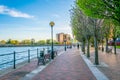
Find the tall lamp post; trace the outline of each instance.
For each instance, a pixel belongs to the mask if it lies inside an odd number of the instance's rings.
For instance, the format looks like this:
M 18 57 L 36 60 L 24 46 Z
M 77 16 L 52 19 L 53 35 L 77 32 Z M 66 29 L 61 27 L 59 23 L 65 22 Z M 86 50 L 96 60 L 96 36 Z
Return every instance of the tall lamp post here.
M 64 36 L 64 42 L 65 46 L 64 50 L 66 51 L 66 43 L 67 39 L 65 34 Z
M 52 20 L 49 24 L 51 27 L 51 41 L 52 39 L 51 48 L 51 59 L 54 59 L 54 55 L 53 46 L 53 27 L 55 24 Z
M 66 39 L 64 41 L 65 46 L 64 50 L 65 49 L 66 52 Z

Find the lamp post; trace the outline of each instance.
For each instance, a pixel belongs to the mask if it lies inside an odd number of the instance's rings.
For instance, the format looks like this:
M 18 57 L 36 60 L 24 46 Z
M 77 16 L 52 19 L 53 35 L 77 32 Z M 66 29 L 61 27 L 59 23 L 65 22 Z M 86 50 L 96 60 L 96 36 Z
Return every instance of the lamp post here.
M 54 59 L 54 55 L 53 48 L 53 27 L 55 24 L 52 20 L 49 24 L 51 27 L 51 41 L 52 39 L 51 48 L 51 59 Z
M 65 46 L 64 50 L 66 51 L 66 47 L 67 35 L 65 33 L 64 38 L 64 42 Z
M 66 39 L 64 40 L 65 46 L 65 48 L 64 48 L 66 52 Z

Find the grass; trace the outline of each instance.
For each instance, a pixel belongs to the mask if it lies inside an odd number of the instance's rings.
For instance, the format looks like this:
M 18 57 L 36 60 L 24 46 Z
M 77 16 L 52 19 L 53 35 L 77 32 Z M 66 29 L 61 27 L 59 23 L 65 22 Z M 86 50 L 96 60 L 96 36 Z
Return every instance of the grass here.
M 116 46 L 116 48 L 120 49 L 120 46 Z

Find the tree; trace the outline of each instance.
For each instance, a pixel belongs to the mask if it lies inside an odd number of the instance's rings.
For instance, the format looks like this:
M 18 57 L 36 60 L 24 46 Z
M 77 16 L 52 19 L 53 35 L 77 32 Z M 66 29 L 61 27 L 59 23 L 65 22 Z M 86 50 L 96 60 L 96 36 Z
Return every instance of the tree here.
M 10 44 L 11 44 L 11 39 L 8 39 L 9 40 L 5 43 Z
M 108 50 L 108 40 L 111 34 L 111 28 L 110 23 L 112 23 L 111 20 L 104 20 L 102 28 L 102 31 L 104 35 L 106 42 L 106 53 Z
M 76 1 L 78 5 L 86 15 L 94 18 L 110 18 L 114 20 L 118 23 L 119 26 L 120 24 L 120 15 L 119 17 L 120 11 L 120 0 L 76 0 Z
M 46 44 L 45 40 L 39 40 L 37 43 L 37 44 L 44 45 Z
M 112 34 L 113 41 L 114 45 L 113 43 L 114 49 L 114 54 L 116 54 L 116 40 L 120 34 L 120 26 L 118 26 L 114 24 L 111 23 L 110 25 L 112 29 L 112 32 L 113 36 Z
M 35 43 L 35 39 L 33 37 L 31 40 L 31 45 L 34 45 Z
M 72 29 L 73 33 L 78 41 L 82 42 L 82 50 L 84 53 L 85 55 L 85 41 L 87 41 L 87 57 L 90 57 L 90 49 L 89 51 L 90 39 L 92 35 L 91 32 L 90 28 L 91 30 L 91 24 L 89 23 L 90 21 L 89 22 L 89 17 L 85 16 L 82 12 L 78 7 L 77 5 L 74 7 L 73 8 L 71 11 L 71 21 Z
M 10 44 L 17 45 L 19 44 L 19 41 L 17 40 L 12 40 L 11 39 Z
M 120 0 L 102 0 L 103 5 L 104 4 L 105 9 L 104 12 L 105 10 L 107 14 L 106 15 L 102 14 L 103 15 L 106 17 L 113 19 L 115 22 L 116 23 L 117 22 L 119 26 L 120 24 Z
M 31 44 L 31 40 L 27 39 L 23 40 L 20 42 L 23 44 L 30 45 Z
M 1 44 L 3 45 L 7 43 L 6 42 L 5 40 L 1 40 L 0 43 Z
M 51 44 L 51 39 L 47 39 L 46 42 L 46 44 Z
M 55 40 L 54 41 L 53 40 L 54 44 L 61 44 Z
M 82 42 L 82 50 L 85 55 L 85 37 L 83 29 L 83 25 L 82 27 L 83 23 L 81 19 L 83 19 L 82 13 L 81 12 L 77 7 L 76 5 L 75 8 L 74 6 L 72 10 L 71 8 L 71 23 L 72 31 L 75 36 L 76 39 L 80 42 Z
M 104 44 L 103 46 L 104 42 L 104 30 L 105 32 L 104 27 L 101 27 L 100 30 L 100 42 L 102 46 L 102 53 L 104 50 Z
M 98 19 L 98 18 L 102 18 L 105 16 L 102 15 L 102 16 L 98 14 L 102 12 L 102 14 L 105 14 L 104 10 L 103 9 L 104 6 L 101 6 L 101 4 L 103 4 L 101 0 L 77 0 L 76 2 L 79 7 L 83 12 L 86 16 L 92 17 L 91 20 L 90 20 L 93 25 L 93 31 L 94 35 L 92 36 L 94 36 L 94 40 L 95 52 L 95 64 L 98 65 L 99 64 L 98 53 L 98 40 L 97 42 L 98 38 L 98 34 L 97 36 L 99 29 L 99 28 L 101 25 L 103 21 L 102 19 Z

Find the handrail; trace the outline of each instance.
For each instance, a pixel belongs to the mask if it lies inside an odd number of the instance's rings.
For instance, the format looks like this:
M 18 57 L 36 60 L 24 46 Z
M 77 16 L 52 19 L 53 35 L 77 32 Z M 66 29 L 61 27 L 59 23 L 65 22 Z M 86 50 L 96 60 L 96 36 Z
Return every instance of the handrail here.
M 13 60 L 11 61 L 5 62 L 1 64 L 0 65 L 8 64 L 9 63 L 13 62 Z
M 30 51 L 30 49 L 22 51 L 17 52 L 15 51 L 11 53 L 3 54 L 0 55 L 0 60 L 1 58 L 2 57 L 11 55 L 9 56 L 13 57 L 11 59 L 11 61 L 7 61 L 7 62 L 0 63 L 0 67 L 2 65 L 9 64 L 9 63 L 13 64 L 13 68 L 15 69 L 16 68 L 16 64 L 18 64 L 20 60 L 24 60 L 22 61 L 28 60 L 28 64 L 32 58 L 37 57 L 38 57 L 38 53 L 39 54 L 41 50 L 47 49 L 48 50 L 50 48 L 43 48 L 45 49 L 38 48 L 40 49 L 37 48 L 35 49 L 31 49 Z M 23 53 L 28 53 L 26 55 L 22 56 L 21 55 L 18 59 L 17 56 L 18 55 L 19 55 Z M 37 51 L 33 53 L 32 51 Z M 12 66 L 12 65 L 11 64 L 11 66 Z
M 23 51 L 17 52 L 15 53 L 23 53 L 29 51 L 27 50 Z
M 29 51 L 34 51 L 38 49 L 33 49 Z
M 14 53 L 8 53 L 6 54 L 1 54 L 0 56 L 12 55 Z
M 0 58 L 5 56 L 9 56 L 9 55 L 14 57 L 10 59 L 12 60 L 11 61 L 7 61 L 7 62 L 0 63 L 0 65 L 3 65 L 11 63 L 13 64 L 13 68 L 15 69 L 16 68 L 16 64 L 20 62 L 16 62 L 26 58 L 26 61 L 27 59 L 29 63 L 30 61 L 30 59 L 34 57 L 33 56 L 35 57 L 36 54 L 36 58 L 39 51 L 40 50 L 42 50 L 37 48 L 35 49 L 31 49 L 30 51 L 30 49 L 22 51 L 16 52 L 15 51 L 11 53 L 3 54 L 0 55 Z M 21 53 L 26 53 L 27 51 L 28 54 L 24 56 L 22 56 L 18 58 L 17 57 L 16 55 L 23 54 Z M 37 54 L 33 53 L 35 54 L 29 53 L 32 51 L 36 51 Z
M 16 61 L 27 58 L 27 57 L 28 56 L 16 59 Z

